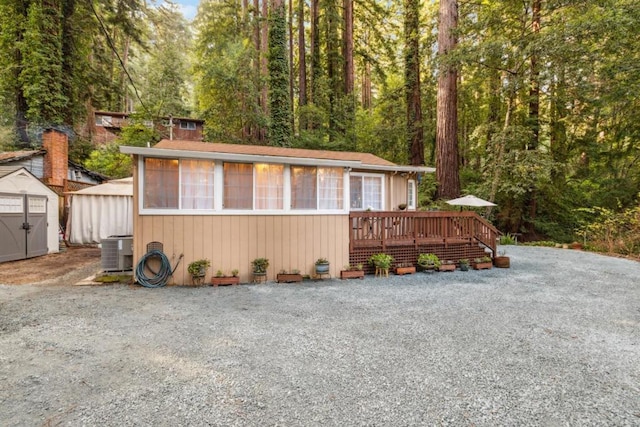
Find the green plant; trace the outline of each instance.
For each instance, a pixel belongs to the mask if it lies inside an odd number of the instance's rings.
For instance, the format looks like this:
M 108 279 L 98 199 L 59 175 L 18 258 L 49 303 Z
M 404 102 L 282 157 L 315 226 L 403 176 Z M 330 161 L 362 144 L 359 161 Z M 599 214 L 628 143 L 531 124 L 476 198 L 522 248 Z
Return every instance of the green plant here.
M 500 245 L 514 245 L 517 243 L 516 238 L 515 236 L 509 233 L 508 233 L 501 235 L 499 241 Z
M 379 268 L 384 269 L 389 269 L 395 259 L 390 255 L 383 253 L 379 253 L 371 256 L 369 260 L 369 263 Z
M 436 254 L 430 253 L 424 254 L 422 253 L 418 255 L 417 264 L 424 268 L 437 268 L 441 266 L 441 262 Z
M 200 276 L 205 274 L 207 269 L 212 265 L 208 259 L 201 259 L 191 262 L 188 266 L 188 272 L 193 276 Z
M 231 273 L 233 277 L 237 277 L 239 274 L 239 270 L 237 269 L 233 269 L 231 272 Z
M 462 266 L 464 265 L 469 266 L 470 262 L 469 259 L 460 259 L 459 261 L 459 265 Z
M 215 277 L 224 277 L 224 274 L 222 270 L 217 270 L 217 273 L 216 271 Z
M 320 258 L 314 263 L 317 265 L 324 265 L 329 264 L 329 261 L 325 258 Z
M 475 258 L 474 261 L 476 263 L 482 263 L 491 262 L 491 258 L 489 256 L 485 256 L 483 257 Z
M 269 260 L 265 258 L 257 258 L 252 261 L 252 263 L 253 273 L 262 274 L 266 273 L 266 271 L 269 266 Z

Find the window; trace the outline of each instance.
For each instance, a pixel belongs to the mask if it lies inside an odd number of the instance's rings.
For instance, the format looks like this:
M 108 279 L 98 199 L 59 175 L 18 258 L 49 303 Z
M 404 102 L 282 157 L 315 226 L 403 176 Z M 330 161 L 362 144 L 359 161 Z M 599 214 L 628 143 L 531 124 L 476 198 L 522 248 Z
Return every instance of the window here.
M 24 205 L 23 196 L 16 196 L 0 195 L 0 213 L 23 213 L 24 209 Z
M 307 166 L 291 166 L 291 209 L 316 209 L 317 205 L 317 193 L 316 189 L 317 181 L 317 167 Z
M 319 209 L 343 209 L 343 171 L 339 168 L 318 168 L 319 207 Z
M 97 115 L 95 117 L 95 124 L 98 126 L 111 126 L 112 122 L 112 118 L 111 116 Z
M 46 198 L 34 197 L 28 197 L 28 207 L 29 213 L 46 213 L 46 204 L 47 200 Z
M 383 175 L 376 175 L 352 174 L 350 177 L 350 201 L 351 209 L 356 210 L 365 210 L 369 209 L 374 210 L 381 210 L 383 207 Z
M 181 209 L 201 209 L 210 210 L 214 209 L 214 165 L 213 161 L 199 160 L 180 160 L 180 167 L 181 189 Z
M 178 209 L 178 189 L 179 181 L 178 177 L 179 165 L 178 160 L 172 159 L 144 158 L 144 199 L 143 204 L 144 208 Z
M 224 209 L 252 209 L 253 193 L 253 165 L 240 163 L 224 163 L 223 167 L 224 173 Z
M 82 172 L 79 170 L 73 170 L 73 176 L 74 180 L 78 181 L 82 179 Z
M 410 210 L 415 210 L 416 208 L 416 184 L 414 180 L 408 180 L 407 183 L 407 209 Z
M 184 121 L 180 121 L 179 128 L 185 130 L 196 130 L 196 123 L 192 122 Z
M 284 166 L 273 164 L 255 164 L 255 209 L 283 209 L 283 196 L 284 190 L 283 186 L 284 178 Z

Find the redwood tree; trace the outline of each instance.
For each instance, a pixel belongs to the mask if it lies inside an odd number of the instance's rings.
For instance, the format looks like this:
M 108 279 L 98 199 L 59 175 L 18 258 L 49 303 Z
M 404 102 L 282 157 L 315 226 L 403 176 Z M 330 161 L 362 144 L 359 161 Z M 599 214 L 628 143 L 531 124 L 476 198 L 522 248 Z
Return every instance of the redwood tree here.
M 440 62 L 438 79 L 437 100 L 436 158 L 436 175 L 438 184 L 437 197 L 445 199 L 457 198 L 460 194 L 460 186 L 458 156 L 457 125 L 457 69 L 447 55 L 456 47 L 457 41 L 455 34 L 457 26 L 457 0 L 441 0 L 439 10 L 438 43 L 438 55 Z

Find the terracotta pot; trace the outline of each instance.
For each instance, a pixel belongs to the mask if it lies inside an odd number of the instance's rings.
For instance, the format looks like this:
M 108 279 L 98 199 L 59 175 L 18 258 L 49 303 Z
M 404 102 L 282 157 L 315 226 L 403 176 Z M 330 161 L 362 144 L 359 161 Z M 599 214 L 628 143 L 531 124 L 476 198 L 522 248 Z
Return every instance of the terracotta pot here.
M 394 273 L 397 275 L 399 275 L 412 274 L 416 272 L 416 268 L 413 266 L 409 266 L 411 267 L 397 267 L 394 269 Z
M 509 268 L 510 266 L 510 258 L 506 256 L 496 256 L 494 259 L 494 266 L 498 268 Z
M 230 276 L 228 277 L 212 277 L 211 280 L 211 285 L 215 287 L 219 286 L 220 285 L 238 285 L 239 283 L 239 277 L 236 277 Z
M 356 278 L 363 279 L 364 277 L 364 271 L 362 270 L 341 270 L 340 275 L 341 279 L 345 279 Z
M 283 273 L 285 274 L 279 273 L 281 274 L 277 274 L 277 282 L 280 283 L 285 283 L 302 282 L 303 278 L 301 274 L 293 273 Z

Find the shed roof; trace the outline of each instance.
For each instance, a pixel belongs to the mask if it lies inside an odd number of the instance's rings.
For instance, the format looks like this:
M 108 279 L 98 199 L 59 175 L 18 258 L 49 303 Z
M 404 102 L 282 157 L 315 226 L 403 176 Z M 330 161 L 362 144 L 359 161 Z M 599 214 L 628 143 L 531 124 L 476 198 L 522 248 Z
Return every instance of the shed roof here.
M 0 163 L 8 163 L 30 158 L 40 155 L 46 154 L 46 150 L 23 150 L 19 151 L 0 152 Z
M 109 181 L 108 182 L 73 192 L 69 192 L 65 194 L 78 195 L 99 195 L 106 196 L 110 195 L 113 196 L 133 196 L 133 177 Z

